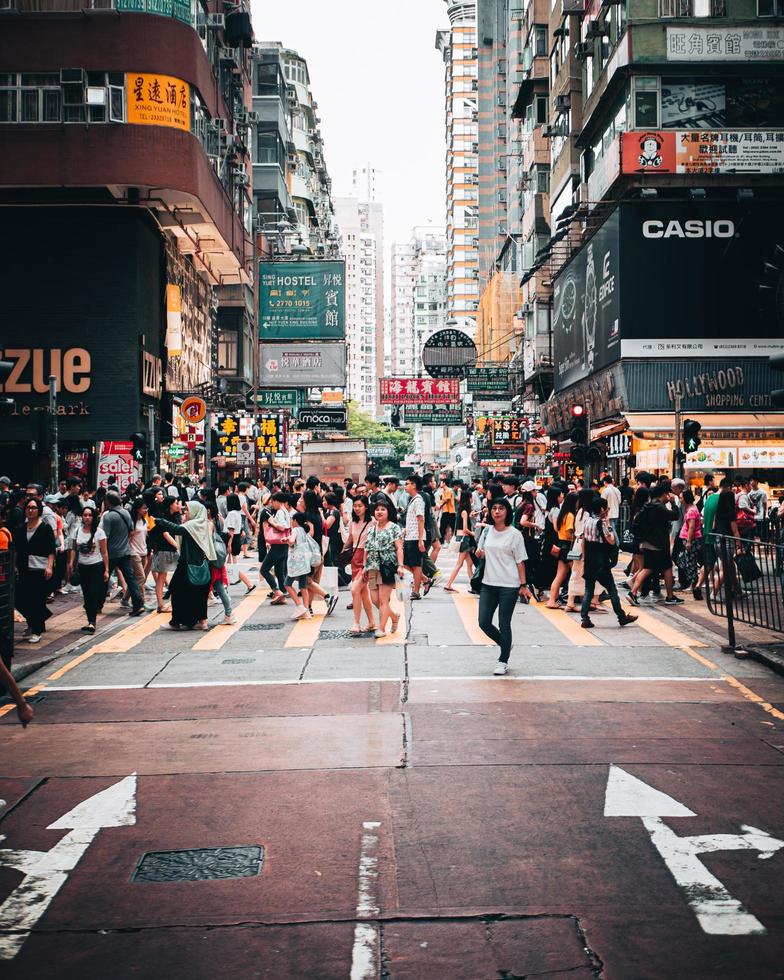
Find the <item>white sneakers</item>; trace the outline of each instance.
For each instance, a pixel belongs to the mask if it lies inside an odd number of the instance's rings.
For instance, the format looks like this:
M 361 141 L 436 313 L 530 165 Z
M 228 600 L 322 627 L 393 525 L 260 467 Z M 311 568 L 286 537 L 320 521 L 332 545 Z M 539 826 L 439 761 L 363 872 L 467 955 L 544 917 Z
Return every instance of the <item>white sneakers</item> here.
M 233 615 L 224 616 L 223 624 L 228 625 L 235 625 L 237 621 Z
M 27 639 L 28 642 L 34 644 L 41 642 L 41 636 L 37 634 L 31 633 Z
M 494 675 L 499 676 L 506 675 L 508 672 L 508 664 L 503 662 L 499 661 L 496 666 L 493 672 Z
M 290 618 L 292 620 L 308 619 L 312 618 L 312 615 L 306 606 L 298 606 L 293 613 Z

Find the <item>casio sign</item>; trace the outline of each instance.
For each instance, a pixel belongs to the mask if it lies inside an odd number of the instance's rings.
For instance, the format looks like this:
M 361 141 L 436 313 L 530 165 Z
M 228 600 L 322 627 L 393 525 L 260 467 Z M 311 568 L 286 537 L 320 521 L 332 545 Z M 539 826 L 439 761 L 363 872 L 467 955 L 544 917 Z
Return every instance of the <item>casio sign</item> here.
M 735 223 L 731 220 L 708 220 L 692 219 L 681 222 L 673 218 L 666 223 L 660 220 L 647 220 L 643 222 L 642 229 L 643 237 L 655 239 L 682 238 L 731 238 L 735 236 Z

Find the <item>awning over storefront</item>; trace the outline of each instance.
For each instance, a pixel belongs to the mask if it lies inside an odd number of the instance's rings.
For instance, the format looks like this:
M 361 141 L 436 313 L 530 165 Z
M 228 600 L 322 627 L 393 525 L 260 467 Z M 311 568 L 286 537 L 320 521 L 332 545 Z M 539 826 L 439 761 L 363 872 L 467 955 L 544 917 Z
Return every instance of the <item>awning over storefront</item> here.
M 721 430 L 749 431 L 756 430 L 764 430 L 781 433 L 780 437 L 784 439 L 784 412 L 776 413 L 710 413 L 689 411 L 682 413 L 682 418 L 689 418 L 700 422 L 703 432 Z M 632 432 L 667 432 L 674 433 L 675 425 L 675 412 L 659 413 L 638 413 L 633 412 L 624 414 Z M 595 439 L 597 430 L 593 430 Z

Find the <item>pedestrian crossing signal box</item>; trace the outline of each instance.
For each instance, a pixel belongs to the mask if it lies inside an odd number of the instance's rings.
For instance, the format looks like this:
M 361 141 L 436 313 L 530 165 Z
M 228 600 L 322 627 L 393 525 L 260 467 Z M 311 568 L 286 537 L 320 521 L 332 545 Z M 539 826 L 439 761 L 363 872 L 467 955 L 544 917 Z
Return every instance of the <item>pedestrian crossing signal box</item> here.
M 686 453 L 696 452 L 701 443 L 700 435 L 701 429 L 701 424 L 694 420 L 686 419 L 683 425 L 683 451 Z

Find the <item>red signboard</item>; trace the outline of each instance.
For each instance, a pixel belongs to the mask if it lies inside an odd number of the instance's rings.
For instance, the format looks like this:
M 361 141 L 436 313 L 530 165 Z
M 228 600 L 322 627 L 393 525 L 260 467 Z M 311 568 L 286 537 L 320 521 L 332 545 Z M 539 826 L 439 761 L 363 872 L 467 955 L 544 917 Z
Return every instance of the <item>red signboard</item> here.
M 418 378 L 381 378 L 380 383 L 380 400 L 382 404 L 404 405 L 409 404 L 456 402 L 460 400 L 460 382 L 458 378 L 446 379 Z

